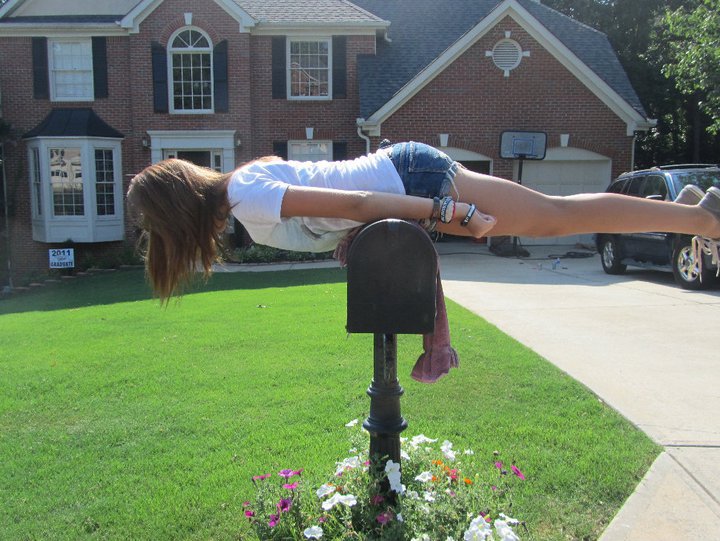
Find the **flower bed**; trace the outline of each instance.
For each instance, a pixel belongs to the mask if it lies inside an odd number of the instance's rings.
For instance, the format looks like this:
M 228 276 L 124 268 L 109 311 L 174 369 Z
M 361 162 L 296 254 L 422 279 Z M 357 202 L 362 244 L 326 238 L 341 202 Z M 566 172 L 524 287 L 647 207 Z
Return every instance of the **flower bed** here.
M 317 488 L 306 485 L 302 469 L 287 469 L 255 476 L 256 496 L 253 502 L 245 502 L 245 514 L 258 538 L 262 540 L 298 539 L 451 541 L 468 540 L 516 541 L 520 539 L 515 530 L 526 525 L 504 513 L 512 513 L 512 494 L 514 489 L 525 481 L 525 476 L 516 464 L 510 464 L 507 469 L 496 450 L 492 459 L 478 459 L 470 449 L 457 451 L 447 439 L 438 445 L 438 440 L 419 435 L 410 439 L 402 438 L 402 475 L 399 464 L 392 461 L 367 460 L 368 452 L 358 452 L 359 446 L 367 450 L 367 434 L 358 428 L 353 428 L 352 442 L 364 441 L 350 450 L 349 456 L 339 462 L 331 479 Z M 356 427 L 357 420 L 347 424 Z

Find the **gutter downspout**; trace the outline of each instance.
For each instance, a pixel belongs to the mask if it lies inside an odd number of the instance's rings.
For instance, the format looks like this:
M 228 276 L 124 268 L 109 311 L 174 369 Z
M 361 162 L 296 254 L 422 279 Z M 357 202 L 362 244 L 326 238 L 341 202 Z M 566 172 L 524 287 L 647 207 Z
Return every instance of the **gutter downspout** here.
M 362 129 L 362 125 L 366 119 L 363 118 L 356 118 L 357 129 L 357 133 L 360 138 L 364 140 L 366 144 L 366 148 L 365 155 L 369 155 L 371 152 L 371 141 L 369 137 L 363 133 Z
M 7 187 L 8 179 L 6 173 L 4 155 L 4 143 L 0 143 L 0 174 L 3 180 L 3 194 L 5 230 L 7 257 L 8 283 L 6 287 L 11 292 L 13 288 L 10 236 L 9 207 L 7 193 Z M 4 286 L 2 293 L 6 292 Z

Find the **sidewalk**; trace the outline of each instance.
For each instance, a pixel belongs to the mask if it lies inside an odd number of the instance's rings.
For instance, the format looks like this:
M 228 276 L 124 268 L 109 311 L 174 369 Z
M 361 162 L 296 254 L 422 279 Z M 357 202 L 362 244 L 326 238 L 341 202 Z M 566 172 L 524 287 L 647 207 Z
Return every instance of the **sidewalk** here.
M 485 246 L 466 242 L 438 243 L 445 294 L 529 347 L 591 389 L 597 395 L 665 448 L 646 476 L 602 536 L 600 541 L 645 541 L 720 540 L 720 356 L 714 330 L 720 328 L 720 286 L 703 293 L 682 290 L 673 283 L 672 274 L 631 269 L 623 276 L 608 276 L 602 270 L 598 255 L 584 259 L 563 257 L 553 270 L 551 254 L 562 255 L 575 248 L 558 246 L 528 247 L 530 258 L 524 259 L 495 257 Z

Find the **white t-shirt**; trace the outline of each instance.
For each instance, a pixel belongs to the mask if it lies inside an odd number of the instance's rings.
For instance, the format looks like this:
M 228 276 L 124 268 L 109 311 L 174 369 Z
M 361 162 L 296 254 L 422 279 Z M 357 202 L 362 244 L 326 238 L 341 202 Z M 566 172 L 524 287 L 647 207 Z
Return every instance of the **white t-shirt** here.
M 385 153 L 377 153 L 351 160 L 332 162 L 325 161 L 315 162 L 282 161 L 272 162 L 254 162 L 240 168 L 231 177 L 227 190 L 233 215 L 241 222 L 255 242 L 273 247 L 297 251 L 320 252 L 333 250 L 341 239 L 352 229 L 363 224 L 352 220 L 333 218 L 301 217 L 281 218 L 281 207 L 283 196 L 289 186 L 321 187 L 354 191 L 370 191 L 405 194 L 404 186 L 392 162 Z

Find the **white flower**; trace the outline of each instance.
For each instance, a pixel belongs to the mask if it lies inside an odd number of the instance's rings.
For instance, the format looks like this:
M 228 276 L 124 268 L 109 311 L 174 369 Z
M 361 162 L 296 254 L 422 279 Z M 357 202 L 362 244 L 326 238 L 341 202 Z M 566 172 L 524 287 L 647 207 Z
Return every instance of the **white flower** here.
M 499 513 L 499 515 L 503 521 L 510 525 L 515 525 L 519 523 L 520 522 L 516 519 L 512 518 L 503 513 Z
M 415 477 L 415 480 L 425 483 L 431 481 L 433 476 L 431 472 L 427 471 L 425 471 Z
M 446 458 L 451 461 L 455 460 L 456 456 L 455 452 L 451 449 L 453 444 L 450 441 L 446 440 L 441 444 L 441 450 Z
M 448 536 L 446 540 L 447 541 L 455 541 L 453 537 Z
M 430 502 L 434 502 L 435 500 L 435 498 L 434 493 L 427 491 L 426 490 L 423 494 L 425 501 Z
M 416 448 L 420 445 L 424 443 L 433 443 L 437 441 L 437 439 L 432 439 L 428 438 L 422 434 L 415 436 L 410 440 L 410 444 L 414 447 Z
M 336 488 L 333 486 L 329 484 L 323 484 L 316 492 L 318 498 L 322 498 L 335 492 Z
M 345 470 L 350 469 L 356 468 L 362 466 L 362 462 L 359 456 L 352 456 L 345 459 L 342 462 L 338 462 L 335 474 L 338 475 L 345 471 Z
M 406 460 L 410 460 L 410 456 L 409 455 L 406 451 L 403 450 L 402 449 L 400 454 L 402 459 Z
M 482 516 L 479 516 L 472 520 L 468 529 L 464 534 L 463 541 L 484 541 L 492 536 L 492 529 Z
M 338 504 L 342 504 L 350 507 L 354 506 L 357 502 L 355 496 L 350 494 L 346 495 L 335 493 L 327 500 L 322 503 L 322 508 L 327 511 L 330 510 Z
M 347 427 L 352 427 L 358 424 L 359 420 L 358 419 L 354 419 L 344 425 Z
M 429 536 L 426 534 L 422 534 L 421 536 L 417 538 L 414 538 L 410 541 L 431 541 Z
M 320 539 L 323 535 L 323 531 L 321 527 L 317 526 L 313 526 L 304 530 L 304 536 L 308 539 Z
M 396 520 L 399 522 L 404 522 L 404 520 L 401 513 L 398 513 L 396 516 Z
M 412 490 L 407 492 L 406 496 L 411 499 L 417 500 L 419 499 L 419 495 L 416 491 Z
M 496 532 L 500 537 L 500 541 L 520 541 L 520 539 L 508 524 L 508 522 L 500 519 L 496 519 L 494 523 L 495 528 Z
M 396 463 L 391 460 L 388 460 L 385 467 L 385 471 L 391 490 L 392 490 L 399 494 L 403 494 L 405 491 L 405 486 L 401 484 L 401 479 L 400 464 Z
M 474 455 L 474 451 L 470 449 L 466 449 L 464 452 L 465 455 Z

